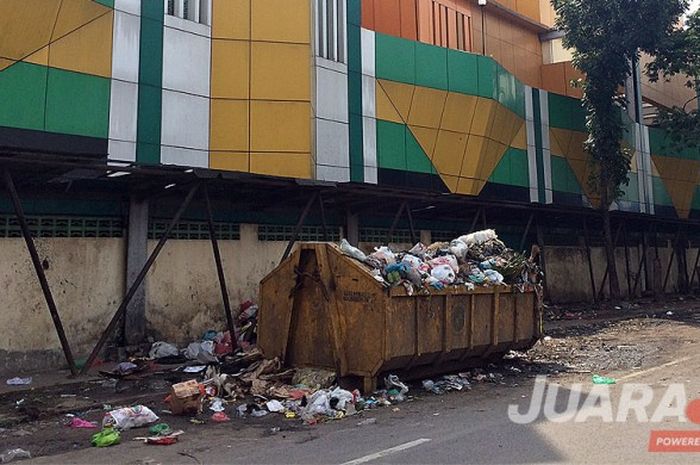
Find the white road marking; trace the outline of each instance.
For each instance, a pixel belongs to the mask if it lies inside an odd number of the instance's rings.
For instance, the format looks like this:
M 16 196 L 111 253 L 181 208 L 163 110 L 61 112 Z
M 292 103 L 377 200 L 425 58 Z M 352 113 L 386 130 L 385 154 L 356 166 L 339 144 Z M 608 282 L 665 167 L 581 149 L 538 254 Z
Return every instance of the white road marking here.
M 420 445 L 431 441 L 431 439 L 426 438 L 422 438 L 390 448 L 371 454 L 346 462 L 340 465 L 357 465 L 369 462 L 403 451 Z
M 644 370 L 632 373 L 618 378 L 618 381 L 622 381 L 644 375 L 658 370 L 664 368 L 677 365 L 681 363 L 685 362 L 695 357 L 684 357 L 674 361 L 668 362 L 664 364 Z

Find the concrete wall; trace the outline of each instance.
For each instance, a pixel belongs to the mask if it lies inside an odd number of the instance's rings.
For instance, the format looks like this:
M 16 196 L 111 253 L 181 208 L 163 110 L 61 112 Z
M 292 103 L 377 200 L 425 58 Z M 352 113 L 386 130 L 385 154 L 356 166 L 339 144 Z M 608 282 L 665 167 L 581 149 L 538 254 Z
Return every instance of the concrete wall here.
M 76 359 L 84 358 L 89 352 L 120 302 L 125 290 L 125 239 L 107 238 L 53 238 L 36 240 L 40 256 L 48 265 L 46 272 Z M 225 319 L 210 241 L 171 240 L 166 245 L 147 278 L 147 316 L 148 334 L 156 338 L 182 344 L 198 338 L 204 330 L 223 328 Z M 22 239 L 0 239 L 0 328 L 0 376 L 63 365 L 63 358 L 51 319 Z M 219 241 L 233 307 L 246 300 L 258 301 L 258 282 L 278 264 L 287 242 L 257 241 L 257 225 L 241 225 L 239 241 Z M 561 303 L 589 300 L 591 293 L 586 256 L 584 250 L 570 247 L 547 247 L 546 252 L 550 295 L 553 302 Z M 596 273 L 596 285 L 600 285 L 605 268 L 604 250 L 593 247 L 592 256 Z M 624 295 L 627 289 L 623 248 L 617 251 L 621 287 Z M 660 249 L 661 275 L 665 273 L 670 253 L 670 248 Z M 630 267 L 635 273 L 639 262 L 636 249 L 630 248 Z M 677 280 L 677 267 L 674 263 L 668 290 L 673 293 Z M 360 247 L 369 252 L 374 244 L 362 243 Z M 693 261 L 695 249 L 688 253 L 688 261 Z M 396 248 L 408 248 L 411 244 L 396 244 Z M 155 241 L 149 241 L 150 250 L 155 246 Z

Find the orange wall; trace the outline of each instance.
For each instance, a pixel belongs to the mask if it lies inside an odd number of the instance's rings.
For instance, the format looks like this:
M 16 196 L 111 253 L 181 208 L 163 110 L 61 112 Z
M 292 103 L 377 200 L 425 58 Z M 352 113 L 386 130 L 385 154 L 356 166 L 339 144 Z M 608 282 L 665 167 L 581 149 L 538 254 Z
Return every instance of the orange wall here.
M 570 81 L 579 79 L 584 76 L 567 61 L 558 63 L 548 64 L 542 65 L 542 89 L 559 94 L 577 98 L 582 98 L 582 89 L 571 87 Z
M 468 0 L 362 0 L 362 27 L 382 33 L 435 45 L 447 46 L 454 49 L 460 48 L 457 43 L 457 13 L 465 15 L 466 49 L 478 53 L 482 53 L 481 9 Z M 486 55 L 490 55 L 527 85 L 541 87 L 542 48 L 537 33 L 500 14 L 495 10 L 487 8 L 483 13 L 486 26 Z M 446 12 L 442 11 L 436 16 L 433 9 L 436 4 L 446 7 Z M 435 36 L 436 24 L 442 33 Z

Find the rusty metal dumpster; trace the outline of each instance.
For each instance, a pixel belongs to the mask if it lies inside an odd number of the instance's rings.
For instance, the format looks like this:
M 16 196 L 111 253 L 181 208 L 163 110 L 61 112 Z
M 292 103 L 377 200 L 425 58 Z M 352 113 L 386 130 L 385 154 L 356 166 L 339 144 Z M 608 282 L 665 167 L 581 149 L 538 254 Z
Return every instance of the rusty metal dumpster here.
M 469 292 L 465 287 L 451 287 L 425 295 L 409 296 L 403 287 L 386 288 L 360 263 L 344 255 L 333 243 L 301 243 L 290 256 L 261 281 L 258 338 L 258 343 L 266 358 L 278 357 L 289 367 L 315 366 L 335 369 L 340 378 L 361 377 L 365 392 L 375 390 L 377 377 L 389 371 L 407 379 L 449 372 L 481 364 L 486 360 L 500 357 L 512 349 L 529 349 L 542 335 L 541 310 L 534 292 L 519 293 L 507 287 L 481 288 Z

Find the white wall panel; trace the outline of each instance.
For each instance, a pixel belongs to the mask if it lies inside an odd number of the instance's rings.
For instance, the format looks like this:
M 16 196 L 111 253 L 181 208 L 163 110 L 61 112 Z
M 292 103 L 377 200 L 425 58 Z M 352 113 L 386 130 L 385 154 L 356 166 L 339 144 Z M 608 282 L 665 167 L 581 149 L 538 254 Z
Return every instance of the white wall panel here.
M 112 69 L 112 78 L 132 82 L 138 82 L 139 78 L 140 25 L 140 17 L 135 15 L 119 11 L 114 11 Z
M 316 121 L 316 135 L 317 139 L 316 150 L 316 161 L 318 164 L 334 166 L 346 168 L 349 167 L 349 133 L 347 124 L 343 123 L 318 119 Z
M 208 150 L 209 128 L 209 99 L 179 92 L 163 90 L 162 109 L 162 145 L 203 150 Z
M 348 94 L 347 69 L 345 66 L 345 72 L 338 71 L 319 66 L 316 69 L 316 117 L 341 122 L 348 123 Z
M 211 42 L 210 38 L 170 27 L 165 27 L 163 49 L 163 88 L 203 96 L 210 96 L 210 72 Z
M 140 15 L 141 0 L 115 0 L 114 5 L 114 9 L 118 11 L 122 11 L 136 15 Z
M 189 149 L 167 146 L 163 145 L 161 151 L 161 163 L 182 166 L 207 168 L 209 161 L 209 151 Z

